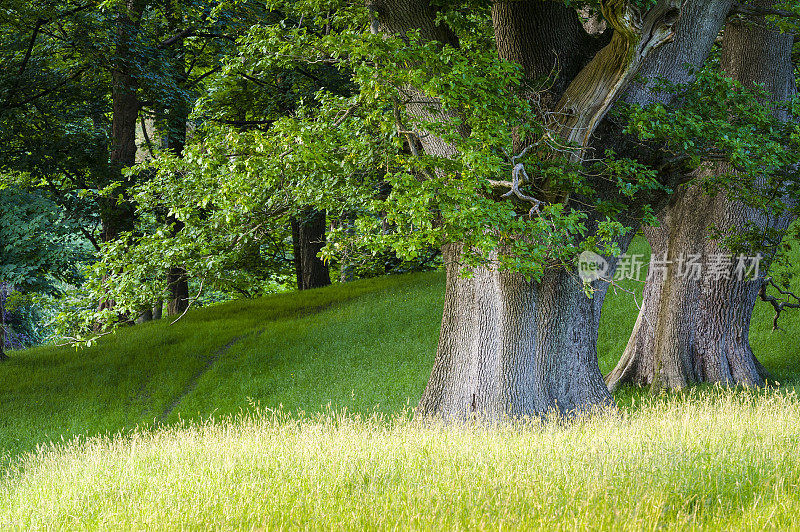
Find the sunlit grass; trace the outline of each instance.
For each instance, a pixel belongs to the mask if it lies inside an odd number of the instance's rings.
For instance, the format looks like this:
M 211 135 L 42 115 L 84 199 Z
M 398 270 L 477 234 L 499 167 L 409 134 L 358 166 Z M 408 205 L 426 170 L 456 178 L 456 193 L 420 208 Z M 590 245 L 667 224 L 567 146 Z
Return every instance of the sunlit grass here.
M 712 391 L 651 398 L 619 414 L 603 414 L 567 423 L 552 420 L 519 425 L 453 427 L 409 421 L 408 413 L 386 418 L 330 413 L 300 417 L 262 411 L 224 420 L 170 427 L 113 438 L 102 437 L 44 449 L 23 459 L 0 483 L 0 529 L 251 529 L 255 528 L 374 529 L 622 529 L 791 529 L 800 526 L 800 402 L 792 393 Z

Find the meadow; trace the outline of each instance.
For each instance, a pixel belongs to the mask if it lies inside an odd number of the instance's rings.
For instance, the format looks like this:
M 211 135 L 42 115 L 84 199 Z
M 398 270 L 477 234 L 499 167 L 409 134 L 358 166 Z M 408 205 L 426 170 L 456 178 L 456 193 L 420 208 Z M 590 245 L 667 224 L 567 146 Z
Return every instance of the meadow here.
M 374 529 L 662 529 L 788 529 L 800 527 L 800 402 L 794 388 L 800 381 L 800 329 L 793 314 L 781 318 L 785 330 L 772 332 L 771 309 L 758 304 L 750 339 L 759 358 L 781 382 L 779 386 L 758 390 L 726 390 L 709 386 L 668 394 L 625 388 L 615 394 L 620 409 L 570 421 L 550 419 L 485 426 L 458 427 L 413 421 L 410 413 L 429 375 L 437 339 L 443 296 L 443 274 L 432 272 L 359 281 L 322 289 L 223 304 L 195 310 L 173 326 L 164 320 L 121 330 L 89 348 L 43 347 L 15 353 L 0 369 L 0 529 L 254 529 L 265 528 Z M 618 360 L 636 316 L 636 304 L 629 293 L 611 293 L 605 305 L 598 351 L 602 371 L 608 372 Z

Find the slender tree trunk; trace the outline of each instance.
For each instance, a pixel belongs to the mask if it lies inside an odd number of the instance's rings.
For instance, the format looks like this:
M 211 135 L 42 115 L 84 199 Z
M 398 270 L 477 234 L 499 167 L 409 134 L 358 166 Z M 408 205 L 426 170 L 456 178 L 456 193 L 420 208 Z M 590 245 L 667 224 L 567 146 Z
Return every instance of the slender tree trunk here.
M 179 265 L 174 265 L 169 268 L 167 275 L 167 284 L 169 295 L 167 303 L 167 315 L 171 316 L 182 314 L 189 307 L 189 282 L 187 273 L 184 267 Z M 170 152 L 179 157 L 182 155 L 186 140 L 186 130 L 188 118 L 188 106 L 178 104 L 170 113 L 168 122 L 167 147 Z M 172 224 L 172 236 L 177 235 L 185 225 L 179 220 L 169 217 L 167 222 Z
M 188 281 L 184 267 L 171 267 L 168 272 L 167 279 L 169 294 L 169 298 L 167 306 L 167 315 L 170 316 L 182 314 L 188 308 L 189 302 L 189 294 Z
M 6 315 L 5 308 L 7 293 L 7 287 L 4 283 L 0 283 L 0 362 L 7 360 L 10 357 L 5 353 L 6 337 Z
M 317 256 L 325 244 L 326 226 L 326 212 L 316 210 L 307 210 L 299 219 L 293 218 L 291 222 L 292 226 L 294 261 L 298 289 L 303 290 L 331 285 L 331 281 L 328 266 Z
M 720 229 L 744 228 L 746 223 L 755 223 L 763 228 L 785 229 L 790 221 L 789 216 L 769 217 L 744 205 L 728 200 L 723 193 L 713 197 L 704 194 L 700 185 L 696 185 L 679 195 L 660 215 L 661 226 L 645 230 L 654 258 L 672 261 L 665 275 L 651 276 L 646 284 L 642 307 L 630 339 L 618 365 L 605 379 L 612 390 L 624 383 L 639 385 L 653 384 L 669 388 L 678 388 L 701 382 L 750 385 L 763 384 L 769 375 L 753 354 L 748 338 L 751 316 L 763 279 L 740 281 L 734 273 L 735 259 L 728 279 L 707 275 L 716 257 L 730 253 L 711 238 L 707 228 L 712 225 Z M 762 22 L 729 22 L 724 35 L 722 65 L 726 72 L 746 86 L 756 83 L 763 84 L 774 101 L 786 101 L 795 90 L 791 60 L 792 36 L 776 31 Z M 692 256 L 699 265 L 699 274 L 687 274 L 686 260 Z M 758 264 L 762 274 L 770 262 L 768 257 Z M 716 170 L 722 172 L 730 169 L 720 166 Z M 768 8 L 772 2 L 758 2 Z
M 174 107 L 169 110 L 168 115 L 167 149 L 177 157 L 182 157 L 186 142 L 186 135 L 189 112 L 189 104 L 181 97 L 176 95 Z M 189 282 L 186 270 L 183 266 L 175 265 L 169 268 L 167 276 L 167 282 L 170 298 L 167 305 L 167 314 L 171 316 L 181 314 L 189 307 Z M 176 85 L 184 87 L 187 77 L 183 49 L 182 39 L 176 46 L 176 56 L 174 63 Z M 184 225 L 181 221 L 170 217 L 167 221 L 172 224 L 174 236 L 183 229 Z
M 134 208 L 131 202 L 126 199 L 127 187 L 131 185 L 130 179 L 122 176 L 122 169 L 135 165 L 136 159 L 136 129 L 140 106 L 137 94 L 138 85 L 133 67 L 136 62 L 134 48 L 143 6 L 141 0 L 128 0 L 124 6 L 120 7 L 121 13 L 117 20 L 115 62 L 111 72 L 112 90 L 112 117 L 110 163 L 111 181 L 119 181 L 124 184 L 111 191 L 109 195 L 99 200 L 102 235 L 102 242 L 111 242 L 117 240 L 121 233 L 134 230 Z M 98 310 L 113 308 L 116 304 L 114 300 L 107 298 L 99 302 Z

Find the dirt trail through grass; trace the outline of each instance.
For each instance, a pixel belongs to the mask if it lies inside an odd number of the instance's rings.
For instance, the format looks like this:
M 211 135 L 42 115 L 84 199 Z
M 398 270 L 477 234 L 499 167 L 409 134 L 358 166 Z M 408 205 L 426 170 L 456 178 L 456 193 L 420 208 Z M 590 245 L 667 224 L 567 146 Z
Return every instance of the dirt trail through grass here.
M 262 329 L 256 333 L 241 335 L 235 337 L 208 356 L 204 365 L 193 374 L 184 388 L 165 408 L 157 422 L 159 424 L 164 423 L 169 415 L 191 391 L 195 389 L 200 378 L 213 366 L 216 361 L 234 345 L 243 339 L 254 334 L 259 334 L 264 330 Z
M 244 339 L 260 335 L 265 332 L 266 327 L 263 327 L 256 331 L 234 337 L 230 341 L 213 352 L 206 359 L 204 365 L 195 372 L 190 378 L 183 390 L 171 401 L 167 405 L 158 419 L 156 423 L 161 424 L 165 423 L 167 418 L 175 409 L 180 404 L 183 399 L 195 389 L 200 378 L 208 372 L 219 359 L 235 345 Z M 277 317 L 267 320 L 271 322 L 289 318 L 298 318 L 321 313 L 333 307 L 335 303 L 329 302 L 321 305 L 303 309 L 285 316 Z

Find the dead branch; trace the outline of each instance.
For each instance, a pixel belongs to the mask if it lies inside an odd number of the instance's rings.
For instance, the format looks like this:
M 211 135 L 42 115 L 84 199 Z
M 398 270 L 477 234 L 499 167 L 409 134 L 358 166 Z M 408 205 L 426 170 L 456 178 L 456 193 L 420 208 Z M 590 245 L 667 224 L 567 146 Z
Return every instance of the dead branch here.
M 773 321 L 773 331 L 779 330 L 778 321 L 782 311 L 787 308 L 796 309 L 800 308 L 800 297 L 790 291 L 781 289 L 774 281 L 772 277 L 766 277 L 763 282 L 759 292 L 759 296 L 761 300 L 770 304 L 776 312 Z M 786 300 L 779 299 L 774 296 L 767 294 L 767 286 L 771 286 L 778 291 L 781 295 L 786 297 Z M 794 299 L 795 302 L 790 301 Z

